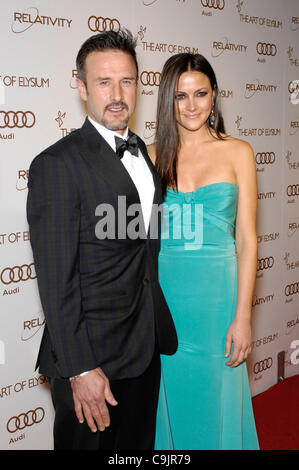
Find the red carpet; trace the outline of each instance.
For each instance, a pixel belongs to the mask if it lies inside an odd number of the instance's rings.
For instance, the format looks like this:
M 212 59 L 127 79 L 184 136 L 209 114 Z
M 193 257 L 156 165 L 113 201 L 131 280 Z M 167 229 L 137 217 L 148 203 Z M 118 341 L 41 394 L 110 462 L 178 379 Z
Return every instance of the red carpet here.
M 264 392 L 254 397 L 252 401 L 260 447 L 261 450 L 299 450 L 299 375 L 284 379 Z

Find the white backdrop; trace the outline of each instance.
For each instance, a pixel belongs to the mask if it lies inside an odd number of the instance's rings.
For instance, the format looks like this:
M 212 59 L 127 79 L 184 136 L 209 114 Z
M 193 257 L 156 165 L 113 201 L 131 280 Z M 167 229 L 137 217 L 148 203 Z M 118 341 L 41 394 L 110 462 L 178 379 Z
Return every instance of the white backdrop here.
M 253 396 L 276 384 L 279 377 L 288 377 L 299 373 L 296 357 L 299 346 L 299 131 L 299 0 L 109 0 L 87 0 L 83 3 L 70 0 L 5 0 L 0 5 L 1 57 L 0 84 L 0 312 L 0 448 L 12 450 L 23 449 L 52 449 L 53 409 L 45 377 L 34 371 L 44 320 L 39 298 L 26 218 L 27 174 L 30 162 L 40 151 L 82 124 L 85 116 L 76 88 L 75 56 L 83 41 L 98 31 L 125 26 L 138 36 L 137 50 L 140 67 L 138 108 L 131 126 L 148 144 L 154 141 L 156 100 L 162 66 L 169 56 L 178 52 L 190 51 L 204 54 L 215 69 L 221 91 L 222 107 L 228 134 L 249 141 L 255 151 L 259 190 L 258 233 L 259 249 L 259 265 L 253 305 L 253 349 L 248 365 L 251 389 Z

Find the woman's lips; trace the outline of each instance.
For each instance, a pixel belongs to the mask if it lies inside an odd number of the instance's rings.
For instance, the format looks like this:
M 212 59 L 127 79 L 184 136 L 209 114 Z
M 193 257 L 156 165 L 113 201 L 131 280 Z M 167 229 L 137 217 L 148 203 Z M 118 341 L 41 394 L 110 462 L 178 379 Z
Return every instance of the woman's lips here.
M 189 119 L 195 119 L 199 117 L 199 114 L 186 114 L 185 117 Z

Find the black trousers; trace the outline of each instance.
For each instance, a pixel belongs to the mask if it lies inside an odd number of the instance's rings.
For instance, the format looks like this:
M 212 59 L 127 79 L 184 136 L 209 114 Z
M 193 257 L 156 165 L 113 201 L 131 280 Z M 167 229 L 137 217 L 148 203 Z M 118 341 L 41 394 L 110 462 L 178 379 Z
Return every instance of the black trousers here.
M 54 450 L 101 450 L 106 451 L 129 450 L 154 450 L 156 413 L 159 391 L 161 369 L 159 352 L 156 350 L 149 366 L 140 377 L 110 381 L 110 386 L 118 405 L 113 407 L 108 404 L 110 416 L 110 426 L 103 431 L 92 432 L 86 423 L 80 424 L 75 414 L 71 387 L 68 379 L 49 379 L 51 387 L 52 398 L 55 410 L 54 433 Z

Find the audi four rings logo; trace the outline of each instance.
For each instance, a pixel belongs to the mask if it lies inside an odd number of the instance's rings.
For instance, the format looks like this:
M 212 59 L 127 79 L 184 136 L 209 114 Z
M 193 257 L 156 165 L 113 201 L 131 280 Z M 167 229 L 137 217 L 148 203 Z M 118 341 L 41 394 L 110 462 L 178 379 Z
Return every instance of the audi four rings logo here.
M 34 263 L 29 264 L 31 265 L 24 264 L 20 266 L 6 267 L 6 268 L 2 270 L 0 278 L 3 284 L 8 285 L 12 283 L 17 283 L 21 281 L 26 281 L 36 279 L 36 275 L 34 265 Z
M 90 16 L 88 20 L 88 25 L 90 30 L 94 32 L 99 32 L 112 31 L 119 32 L 120 30 L 120 24 L 118 20 L 119 19 L 113 18 L 114 19 L 100 17 L 92 16 Z
M 36 121 L 35 114 L 30 111 L 13 111 L 0 111 L 0 128 L 11 128 L 9 129 L 16 128 L 32 128 Z
M 285 295 L 288 296 L 292 295 L 297 294 L 299 293 L 299 282 L 294 283 L 290 284 L 285 287 Z
M 265 359 L 255 363 L 254 366 L 253 370 L 255 374 L 257 374 L 271 368 L 273 361 L 272 357 L 269 357 Z
M 45 415 L 45 410 L 41 407 L 39 407 L 34 410 L 30 410 L 25 413 L 22 413 L 17 416 L 15 416 L 11 417 L 7 423 L 7 428 L 8 432 L 13 433 L 19 430 L 23 430 L 26 427 L 31 427 L 32 425 L 40 423 L 43 419 Z
M 287 188 L 286 192 L 288 196 L 298 196 L 299 194 L 299 184 L 295 184 L 291 185 L 288 185 Z
M 273 164 L 275 160 L 275 153 L 273 152 L 258 152 L 256 155 L 256 163 L 259 164 Z
M 259 259 L 258 260 L 258 271 L 266 269 L 268 269 L 272 268 L 274 264 L 274 260 L 273 256 L 268 257 Z
M 205 7 L 222 10 L 225 6 L 225 0 L 201 0 L 201 3 L 203 7 Z
M 160 72 L 156 72 L 148 71 L 150 72 L 145 71 L 144 70 L 140 76 L 141 83 L 145 86 L 159 86 L 160 84 L 161 74 Z
M 275 44 L 266 43 L 260 42 L 258 42 L 256 48 L 257 53 L 260 55 L 275 56 L 277 52 L 277 48 Z

